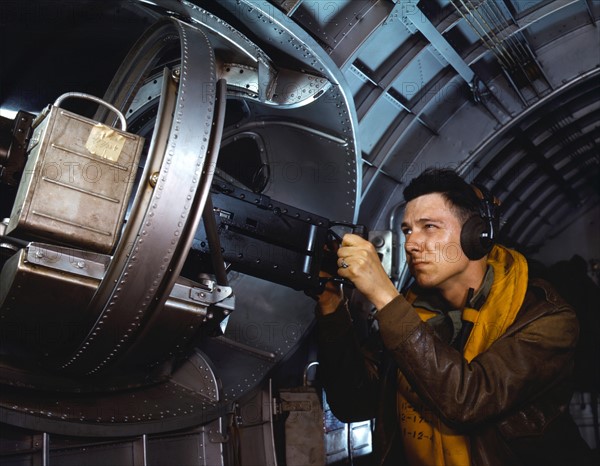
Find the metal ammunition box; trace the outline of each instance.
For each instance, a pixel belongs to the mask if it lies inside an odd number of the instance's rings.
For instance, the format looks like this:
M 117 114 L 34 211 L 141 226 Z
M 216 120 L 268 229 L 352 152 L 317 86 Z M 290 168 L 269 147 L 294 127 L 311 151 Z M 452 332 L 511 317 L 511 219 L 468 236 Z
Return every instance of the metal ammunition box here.
M 17 194 L 6 233 L 19 238 L 41 240 L 80 247 L 87 250 L 105 253 L 111 251 L 117 240 L 125 215 L 143 145 L 143 137 L 101 124 L 58 107 L 58 100 L 34 121 L 35 128 L 29 144 L 29 155 Z M 120 114 L 122 127 L 126 125 L 124 118 Z

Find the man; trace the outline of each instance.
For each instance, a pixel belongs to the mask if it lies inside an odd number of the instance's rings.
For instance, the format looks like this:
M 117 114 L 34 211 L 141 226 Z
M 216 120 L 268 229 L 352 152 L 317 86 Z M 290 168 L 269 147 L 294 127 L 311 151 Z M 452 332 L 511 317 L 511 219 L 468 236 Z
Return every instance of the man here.
M 492 199 L 449 170 L 426 170 L 404 189 L 406 205 L 402 227 L 406 258 L 415 283 L 404 297 L 388 278 L 372 245 L 356 235 L 345 235 L 338 251 L 338 275 L 349 280 L 375 306 L 379 332 L 359 346 L 342 292 L 330 284 L 318 298 L 320 372 L 331 409 L 339 419 L 348 422 L 375 418 L 375 453 L 378 464 L 395 465 L 579 465 L 587 464 L 589 452 L 568 412 L 573 356 L 579 329 L 574 312 L 547 284 L 528 280 L 527 262 L 520 253 L 489 242 L 494 226 Z

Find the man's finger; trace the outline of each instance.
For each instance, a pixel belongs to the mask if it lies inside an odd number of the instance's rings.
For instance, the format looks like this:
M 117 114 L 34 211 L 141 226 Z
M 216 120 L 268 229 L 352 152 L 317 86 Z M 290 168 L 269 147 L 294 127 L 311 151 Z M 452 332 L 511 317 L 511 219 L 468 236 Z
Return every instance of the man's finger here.
M 365 242 L 367 240 L 364 240 L 361 236 L 350 233 L 346 233 L 348 234 L 345 234 L 342 240 L 342 247 L 347 246 L 357 246 Z

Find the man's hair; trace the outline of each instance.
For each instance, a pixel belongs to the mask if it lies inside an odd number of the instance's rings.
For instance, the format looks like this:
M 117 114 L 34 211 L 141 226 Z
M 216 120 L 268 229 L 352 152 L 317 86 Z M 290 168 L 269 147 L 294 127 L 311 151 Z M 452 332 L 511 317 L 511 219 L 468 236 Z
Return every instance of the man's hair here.
M 408 202 L 416 198 L 427 194 L 438 193 L 442 195 L 451 205 L 455 213 L 463 222 L 474 215 L 479 215 L 480 209 L 480 202 L 472 187 L 461 177 L 454 170 L 448 169 L 428 168 L 410 182 L 403 191 L 405 201 Z

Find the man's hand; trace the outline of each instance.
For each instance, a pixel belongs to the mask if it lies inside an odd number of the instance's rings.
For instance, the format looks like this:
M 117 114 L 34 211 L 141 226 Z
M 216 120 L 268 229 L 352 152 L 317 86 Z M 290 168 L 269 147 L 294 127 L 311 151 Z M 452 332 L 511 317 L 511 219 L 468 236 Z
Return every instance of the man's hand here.
M 345 234 L 341 246 L 337 251 L 338 259 L 338 275 L 351 281 L 358 290 L 379 310 L 400 294 L 389 278 L 382 265 L 374 246 L 368 241 L 355 234 Z

